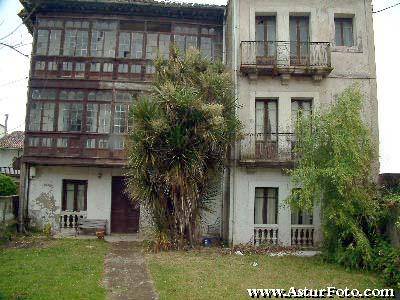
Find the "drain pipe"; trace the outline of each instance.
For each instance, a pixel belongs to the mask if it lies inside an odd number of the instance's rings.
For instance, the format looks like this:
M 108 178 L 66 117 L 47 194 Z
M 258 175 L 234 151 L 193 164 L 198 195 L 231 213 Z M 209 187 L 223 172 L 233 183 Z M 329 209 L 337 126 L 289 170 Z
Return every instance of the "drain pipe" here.
M 233 29 L 232 36 L 233 34 L 232 41 L 232 51 L 234 79 L 235 101 L 238 101 L 238 80 L 237 76 L 238 54 L 239 48 L 237 44 L 238 36 L 238 8 L 239 0 L 232 0 L 232 10 L 233 12 L 232 17 Z M 232 218 L 231 227 L 232 227 L 230 240 L 232 245 L 234 240 L 235 232 L 235 227 L 236 195 L 236 176 L 237 158 L 237 154 L 238 142 L 235 142 L 235 145 L 233 155 L 233 159 L 234 163 L 232 173 L 231 171 L 232 183 L 231 185 L 232 189 L 230 195 L 231 195 L 232 211 Z M 238 114 L 238 107 L 236 107 L 236 114 Z

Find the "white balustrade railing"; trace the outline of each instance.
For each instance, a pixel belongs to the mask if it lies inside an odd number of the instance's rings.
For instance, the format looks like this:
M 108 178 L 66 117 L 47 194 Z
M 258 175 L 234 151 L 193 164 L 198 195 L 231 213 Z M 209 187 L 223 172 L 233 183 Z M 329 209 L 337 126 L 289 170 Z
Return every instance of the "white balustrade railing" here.
M 310 247 L 314 246 L 314 237 L 315 229 L 314 225 L 292 225 L 291 228 L 291 240 L 292 246 L 295 246 Z
M 254 226 L 254 243 L 255 245 L 266 244 L 271 244 L 275 245 L 278 244 L 278 225 L 276 224 L 258 224 Z
M 86 211 L 79 211 L 81 212 L 73 211 L 61 211 L 60 216 L 60 228 L 76 228 L 78 225 L 80 220 L 84 219 L 88 216 Z

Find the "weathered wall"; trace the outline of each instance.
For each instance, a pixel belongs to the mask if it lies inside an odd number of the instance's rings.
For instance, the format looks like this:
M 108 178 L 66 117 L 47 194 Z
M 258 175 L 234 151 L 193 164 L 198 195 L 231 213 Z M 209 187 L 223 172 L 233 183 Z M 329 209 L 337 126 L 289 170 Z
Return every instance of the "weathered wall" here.
M 122 170 L 117 168 L 74 167 L 39 166 L 35 168 L 35 176 L 29 180 L 29 192 L 28 209 L 32 224 L 40 228 L 47 224 L 51 224 L 54 230 L 59 230 L 59 216 L 61 211 L 62 201 L 62 185 L 63 179 L 78 180 L 88 180 L 87 199 L 87 219 L 104 219 L 108 221 L 108 225 L 107 232 L 110 233 L 111 223 L 111 194 L 112 176 L 122 176 Z M 214 225 L 220 230 L 220 220 L 222 200 L 221 194 L 218 194 L 215 200 L 212 212 L 204 214 L 204 219 L 202 226 L 204 234 L 207 234 L 208 225 Z M 139 227 L 140 236 L 143 238 L 151 237 L 152 227 L 150 217 L 144 208 L 141 208 L 140 214 Z
M 104 219 L 108 220 L 108 226 L 107 231 L 109 232 L 110 228 L 111 204 L 111 184 L 112 176 L 121 176 L 121 169 L 85 167 L 51 167 L 41 166 L 36 168 L 36 176 L 30 179 L 29 188 L 29 198 L 28 203 L 30 216 L 34 225 L 41 227 L 49 222 L 55 230 L 59 228 L 58 220 L 58 216 L 61 210 L 62 192 L 62 179 L 83 180 L 88 180 L 87 201 L 87 217 L 90 219 Z
M 334 102 L 338 94 L 348 87 L 358 85 L 364 95 L 363 118 L 365 122 L 371 130 L 377 156 L 373 169 L 373 174 L 376 179 L 379 173 L 378 151 L 379 147 L 377 94 L 376 87 L 375 56 L 373 40 L 372 8 L 369 0 L 338 0 L 334 1 L 320 0 L 268 0 L 237 0 L 239 19 L 237 24 L 232 23 L 227 26 L 238 28 L 238 34 L 235 38 L 237 46 L 242 41 L 255 41 L 255 19 L 257 15 L 276 15 L 277 30 L 277 41 L 289 41 L 289 16 L 294 15 L 307 15 L 310 19 L 310 42 L 332 42 L 332 62 L 333 72 L 326 78 L 319 82 L 315 81 L 310 77 L 291 77 L 287 85 L 283 85 L 280 77 L 264 76 L 254 77 L 250 79 L 239 72 L 237 77 L 238 101 L 239 106 L 238 114 L 244 125 L 244 133 L 255 133 L 255 102 L 257 98 L 274 98 L 278 100 L 278 121 L 279 133 L 291 132 L 291 98 L 313 98 L 313 109 L 326 109 Z M 230 231 L 231 240 L 235 243 L 249 242 L 253 235 L 254 221 L 254 193 L 255 187 L 279 187 L 279 203 L 283 202 L 290 192 L 290 179 L 279 170 L 267 169 L 246 170 L 236 166 L 232 166 L 230 180 L 230 202 L 231 206 L 230 215 L 231 222 Z M 338 47 L 334 46 L 335 38 L 335 31 L 334 20 L 335 16 L 354 16 L 354 47 Z M 279 209 L 279 222 L 281 237 L 281 243 L 286 244 L 290 241 L 290 211 L 286 209 Z M 240 47 L 236 46 L 238 60 L 236 68 L 240 68 Z
M 285 201 L 290 194 L 292 187 L 290 179 L 282 170 L 274 169 L 259 168 L 255 169 L 237 168 L 234 185 L 234 203 L 232 203 L 232 225 L 233 243 L 235 244 L 252 242 L 254 234 L 254 212 L 255 190 L 258 187 L 270 187 L 279 189 L 278 196 L 279 206 L 278 211 L 279 243 L 287 246 L 291 244 L 291 210 Z M 316 228 L 315 235 L 315 240 L 317 244 L 321 239 L 320 222 L 320 211 L 318 205 L 316 205 L 313 212 L 314 218 L 314 224 Z
M 12 167 L 13 162 L 14 158 L 20 157 L 22 154 L 22 150 L 14 149 L 6 149 L 2 148 L 4 149 L 0 149 L 0 167 Z

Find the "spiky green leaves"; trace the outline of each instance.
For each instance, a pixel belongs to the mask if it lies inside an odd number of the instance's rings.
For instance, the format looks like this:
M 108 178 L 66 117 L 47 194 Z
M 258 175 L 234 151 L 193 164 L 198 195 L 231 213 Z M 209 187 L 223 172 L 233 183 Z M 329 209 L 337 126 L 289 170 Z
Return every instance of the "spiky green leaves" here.
M 240 127 L 240 123 L 235 114 L 235 101 L 232 82 L 229 74 L 225 72 L 222 65 L 202 58 L 199 52 L 195 51 L 187 53 L 185 58 L 181 58 L 176 49 L 172 49 L 171 59 L 167 61 L 159 59 L 156 63 L 156 77 L 150 94 L 140 100 L 132 107 L 133 129 L 130 134 L 128 171 L 129 179 L 129 188 L 131 195 L 149 209 L 159 232 L 170 237 L 172 242 L 193 244 L 198 234 L 198 225 L 202 210 L 207 208 L 211 188 L 220 177 L 228 147 L 237 138 Z

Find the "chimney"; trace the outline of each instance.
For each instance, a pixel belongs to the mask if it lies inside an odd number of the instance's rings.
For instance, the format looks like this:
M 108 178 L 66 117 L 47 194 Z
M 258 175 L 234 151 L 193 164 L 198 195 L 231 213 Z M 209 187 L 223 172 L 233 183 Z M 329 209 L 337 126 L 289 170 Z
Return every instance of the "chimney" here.
M 5 114 L 5 124 L 4 122 L 5 130 L 5 134 L 9 133 L 8 132 L 8 119 L 9 115 L 7 114 Z

